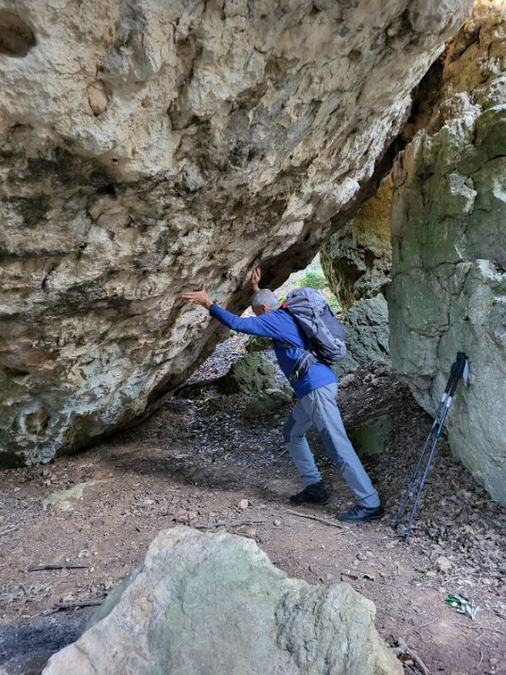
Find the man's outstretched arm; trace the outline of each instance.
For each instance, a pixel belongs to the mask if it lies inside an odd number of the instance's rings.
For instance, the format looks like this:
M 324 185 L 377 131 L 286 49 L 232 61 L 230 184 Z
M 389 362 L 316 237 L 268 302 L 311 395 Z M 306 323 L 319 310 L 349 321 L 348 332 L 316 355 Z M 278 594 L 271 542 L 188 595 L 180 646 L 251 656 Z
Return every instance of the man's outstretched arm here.
M 185 293 L 182 297 L 186 300 L 202 306 L 208 310 L 211 315 L 229 328 L 238 332 L 265 337 L 273 339 L 282 340 L 283 338 L 277 325 L 276 318 L 268 314 L 257 317 L 240 317 L 234 314 L 214 303 L 210 299 L 205 288 L 199 291 Z

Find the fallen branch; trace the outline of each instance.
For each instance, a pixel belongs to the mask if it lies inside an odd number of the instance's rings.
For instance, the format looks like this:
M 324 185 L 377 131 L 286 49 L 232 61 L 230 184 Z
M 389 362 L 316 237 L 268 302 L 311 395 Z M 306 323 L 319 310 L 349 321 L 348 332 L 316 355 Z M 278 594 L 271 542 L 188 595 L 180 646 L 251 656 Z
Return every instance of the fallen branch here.
M 289 509 L 285 509 L 285 512 L 289 513 L 296 516 L 313 520 L 319 522 L 328 526 L 334 527 L 343 531 L 343 532 L 348 529 L 337 523 L 324 518 L 308 514 L 303 513 L 293 510 Z
M 196 529 L 201 529 L 203 530 L 208 529 L 212 529 L 220 527 L 236 527 L 244 525 L 251 525 L 265 523 L 265 520 L 243 520 L 241 521 L 225 521 L 214 523 L 192 526 Z
M 48 571 L 68 569 L 88 569 L 89 565 L 84 565 L 69 563 L 64 563 L 62 564 L 56 564 L 38 565 L 30 566 L 27 571 L 29 572 L 42 571 Z
M 340 571 L 340 575 L 349 577 L 353 579 L 358 580 L 362 578 L 368 580 L 372 581 L 376 581 L 376 578 L 374 574 L 369 572 L 365 572 L 361 570 L 355 570 L 352 572 Z M 381 581 L 377 583 L 385 583 Z
M 18 529 L 21 526 L 19 525 L 15 525 L 15 526 L 4 528 L 6 529 L 0 530 L 0 536 L 3 536 L 11 533 Z
M 92 598 L 85 600 L 77 600 L 73 602 L 66 603 L 62 603 L 55 606 L 51 611 L 52 613 L 68 609 L 75 609 L 94 606 L 98 606 L 102 604 L 106 596 L 101 597 L 103 598 Z

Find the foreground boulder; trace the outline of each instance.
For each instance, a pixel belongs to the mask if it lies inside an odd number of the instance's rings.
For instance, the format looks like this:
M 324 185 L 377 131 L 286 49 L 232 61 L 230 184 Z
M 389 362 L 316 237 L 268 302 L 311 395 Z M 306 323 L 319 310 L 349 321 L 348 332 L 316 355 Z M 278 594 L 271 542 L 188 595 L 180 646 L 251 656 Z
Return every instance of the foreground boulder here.
M 205 674 L 210 675 L 275 675 L 304 673 L 308 675 L 401 675 L 403 668 L 379 637 L 374 626 L 375 605 L 345 584 L 313 586 L 301 580 L 292 579 L 272 565 L 266 555 L 250 540 L 225 533 L 205 534 L 183 526 L 161 532 L 151 544 L 142 565 L 124 582 L 113 591 L 91 620 L 90 627 L 77 641 L 52 657 L 42 675 L 96 674 L 119 675 Z
M 392 282 L 388 293 L 391 328 L 390 346 L 393 365 L 421 405 L 431 413 L 435 411 L 457 351 L 464 351 L 470 358 L 473 383 L 469 389 L 460 386 L 447 422 L 449 443 L 452 449 L 496 500 L 506 504 L 506 444 L 505 437 L 506 359 L 506 11 L 504 3 L 479 3 L 448 51 L 442 64 L 441 79 L 431 118 L 396 161 L 394 175 Z
M 261 262 L 266 283 L 278 287 L 291 271 L 309 263 L 323 238 L 356 210 L 383 170 L 378 162 L 410 114 L 411 92 L 462 22 L 472 0 L 447 0 L 443 3 L 414 0 L 385 0 L 342 3 L 332 0 L 181 2 L 99 0 L 67 4 L 41 0 L 19 0 L 0 12 L 0 144 L 0 462 L 50 461 L 59 452 L 72 452 L 143 414 L 153 401 L 181 382 L 218 338 L 218 328 L 201 309 L 181 305 L 180 293 L 206 282 L 217 300 L 235 310 L 246 305 L 245 273 Z

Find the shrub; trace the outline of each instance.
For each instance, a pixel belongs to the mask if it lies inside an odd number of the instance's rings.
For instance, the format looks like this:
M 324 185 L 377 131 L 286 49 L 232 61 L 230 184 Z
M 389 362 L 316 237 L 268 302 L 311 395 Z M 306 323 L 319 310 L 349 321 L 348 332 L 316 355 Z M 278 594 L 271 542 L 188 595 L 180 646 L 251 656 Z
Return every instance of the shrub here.
M 300 287 L 308 287 L 313 288 L 317 290 L 321 290 L 328 286 L 327 281 L 323 273 L 319 271 L 307 271 L 298 283 Z

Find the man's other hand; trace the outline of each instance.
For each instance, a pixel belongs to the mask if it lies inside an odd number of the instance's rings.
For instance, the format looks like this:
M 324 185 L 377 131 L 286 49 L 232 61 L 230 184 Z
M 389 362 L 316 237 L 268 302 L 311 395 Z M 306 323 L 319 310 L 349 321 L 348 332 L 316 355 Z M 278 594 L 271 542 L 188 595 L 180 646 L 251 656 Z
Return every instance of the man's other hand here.
M 253 270 L 253 271 L 250 278 L 250 283 L 251 289 L 253 292 L 257 292 L 260 290 L 259 286 L 259 282 L 261 278 L 261 270 L 260 266 L 256 266 Z
M 211 306 L 213 304 L 208 295 L 206 285 L 200 290 L 186 293 L 182 294 L 182 298 L 186 301 L 201 305 L 208 310 Z

